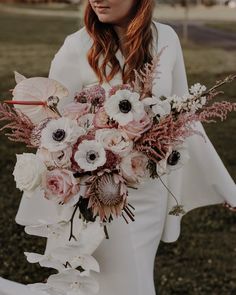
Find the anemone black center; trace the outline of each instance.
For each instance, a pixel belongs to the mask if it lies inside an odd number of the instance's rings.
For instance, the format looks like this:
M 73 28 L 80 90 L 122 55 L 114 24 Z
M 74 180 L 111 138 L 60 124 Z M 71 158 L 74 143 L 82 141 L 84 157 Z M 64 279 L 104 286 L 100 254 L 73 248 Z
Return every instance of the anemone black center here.
M 65 138 L 66 134 L 64 130 L 62 129 L 57 129 L 57 130 L 53 132 L 52 136 L 54 140 L 59 142 L 63 140 Z
M 123 113 L 127 113 L 131 111 L 132 107 L 131 103 L 127 100 L 122 100 L 121 102 L 120 100 L 119 107 L 120 111 Z
M 167 161 L 168 164 L 172 166 L 176 165 L 180 159 L 181 155 L 178 151 L 172 151 L 172 152 L 168 158 Z
M 97 158 L 98 157 L 98 153 L 94 151 L 89 151 L 87 154 L 87 160 L 89 163 L 93 163 Z

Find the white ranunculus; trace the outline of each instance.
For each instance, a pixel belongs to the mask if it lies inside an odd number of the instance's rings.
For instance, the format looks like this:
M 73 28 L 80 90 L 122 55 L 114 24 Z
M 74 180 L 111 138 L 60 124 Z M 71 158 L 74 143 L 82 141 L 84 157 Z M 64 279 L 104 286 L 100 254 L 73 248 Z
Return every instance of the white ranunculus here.
M 22 191 L 28 191 L 28 192 L 32 191 L 38 187 L 41 183 L 42 179 L 42 174 L 47 170 L 46 166 L 35 154 L 29 153 L 24 153 L 20 155 L 15 155 L 17 156 L 17 160 L 13 173 L 16 184 L 16 187 Z
M 123 126 L 134 120 L 139 120 L 143 117 L 145 113 L 144 108 L 144 104 L 140 100 L 140 96 L 138 93 L 130 91 L 130 90 L 125 89 L 123 90 L 119 90 L 113 95 L 108 98 L 107 99 L 104 105 L 105 110 L 109 117 L 118 122 L 120 124 L 119 125 Z
M 46 166 L 50 168 L 50 167 L 65 168 L 63 169 L 70 168 L 71 166 L 71 161 L 72 151 L 72 147 L 69 147 L 66 149 L 55 152 L 49 152 L 47 149 L 43 148 L 39 148 L 36 154 L 40 157 L 40 159 L 44 162 Z
M 47 149 L 51 152 L 55 152 L 63 150 L 70 146 L 74 144 L 80 136 L 84 135 L 85 131 L 83 128 L 79 127 L 76 121 L 65 117 L 61 117 L 63 118 L 55 119 L 51 120 L 42 131 L 40 143 L 40 147 Z
M 131 151 L 133 147 L 133 143 L 129 138 L 126 133 L 116 129 L 100 129 L 96 131 L 95 137 L 97 141 L 101 143 L 103 147 L 107 150 L 109 150 L 118 155 L 123 156 L 130 152 Z
M 104 148 L 101 143 L 95 140 L 84 140 L 80 145 L 79 143 L 78 149 L 75 154 L 74 157 L 75 160 L 79 166 L 79 167 L 85 171 L 93 171 L 102 166 L 106 163 L 106 153 Z

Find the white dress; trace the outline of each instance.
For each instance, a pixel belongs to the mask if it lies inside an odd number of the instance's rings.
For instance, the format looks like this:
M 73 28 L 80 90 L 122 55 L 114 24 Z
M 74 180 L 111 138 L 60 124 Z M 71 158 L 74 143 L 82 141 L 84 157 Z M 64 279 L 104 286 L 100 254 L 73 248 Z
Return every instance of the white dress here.
M 99 295 L 155 295 L 153 275 L 154 260 L 160 240 L 167 242 L 176 241 L 180 233 L 181 217 L 168 215 L 169 210 L 175 205 L 173 199 L 159 180 L 150 180 L 144 184 L 136 191 L 129 191 L 129 201 L 135 208 L 135 221 L 127 225 L 122 218 L 114 220 L 108 228 L 110 239 L 103 241 L 93 255 L 100 263 L 101 273 L 93 274 L 99 282 L 100 288 Z M 236 187 L 211 143 L 206 135 L 206 142 L 200 137 L 195 135 L 187 140 L 191 159 L 183 168 L 163 177 L 163 180 L 174 193 L 187 212 L 197 207 L 220 203 L 226 200 L 231 206 L 236 206 Z M 75 92 L 98 82 L 97 78 L 87 61 L 86 54 L 92 43 L 90 38 L 84 28 L 79 31 L 67 37 L 63 45 L 55 56 L 52 62 L 49 77 L 59 81 L 65 85 L 71 93 L 64 103 L 65 104 L 72 100 Z M 176 94 L 180 96 L 188 92 L 188 88 L 182 52 L 178 37 L 172 28 L 163 24 L 153 22 L 158 32 L 158 38 L 154 38 L 156 52 L 167 45 L 161 57 L 159 69 L 160 73 L 153 88 L 153 93 L 158 96 Z M 58 216 L 56 209 L 48 206 L 47 202 L 40 201 L 36 198 L 29 200 L 23 196 L 16 218 L 18 224 L 25 225 L 36 223 L 38 219 L 43 219 L 43 215 Z M 24 294 L 22 285 L 15 285 L 8 281 L 0 281 L 0 295 L 2 290 L 7 294 Z M 102 84 L 107 89 L 112 85 L 121 84 L 121 75 L 117 74 L 110 84 Z M 119 50 L 116 55 L 122 66 L 123 58 Z M 205 134 L 201 124 L 197 124 L 197 128 Z M 15 286 L 16 293 L 6 292 Z M 63 103 L 59 106 L 63 109 Z M 51 245 L 54 241 L 49 241 Z

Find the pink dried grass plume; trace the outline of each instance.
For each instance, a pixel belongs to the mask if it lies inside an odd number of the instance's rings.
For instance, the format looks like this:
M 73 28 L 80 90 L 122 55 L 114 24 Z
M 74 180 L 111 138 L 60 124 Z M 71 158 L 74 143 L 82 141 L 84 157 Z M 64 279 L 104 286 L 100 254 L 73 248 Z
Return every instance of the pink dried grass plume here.
M 180 114 L 177 120 L 171 115 L 168 116 L 161 120 L 159 123 L 153 124 L 152 128 L 148 131 L 137 141 L 135 145 L 135 149 L 146 154 L 149 159 L 158 162 L 163 159 L 164 159 L 169 150 L 170 146 L 181 144 L 184 140 L 186 138 L 194 134 L 201 134 L 194 129 L 191 123 L 197 120 L 195 114 Z
M 1 127 L 0 131 L 7 130 L 5 129 L 10 129 L 11 133 L 6 132 L 5 134 L 8 138 L 10 140 L 16 142 L 21 142 L 25 143 L 28 147 L 32 147 L 31 138 L 32 131 L 35 126 L 34 125 L 30 119 L 19 110 L 16 109 L 11 107 L 4 103 L 0 105 L 0 121 L 6 121 L 10 122 L 8 123 L 2 127 Z
M 227 116 L 229 112 L 236 111 L 236 103 L 232 103 L 227 101 L 223 101 L 221 102 L 216 102 L 210 106 L 208 106 L 202 109 L 202 110 L 198 115 L 198 119 L 199 121 L 209 123 L 216 122 L 216 118 L 220 119 L 222 121 L 226 120 Z
M 152 89 L 154 84 L 154 80 L 160 72 L 156 71 L 159 66 L 160 59 L 161 55 L 165 49 L 167 47 L 163 47 L 159 53 L 154 57 L 151 63 L 147 63 L 144 65 L 144 69 L 139 71 L 135 70 L 135 79 L 132 84 L 133 84 L 133 88 L 135 92 L 137 92 L 141 94 L 141 99 L 142 99 L 151 95 L 152 93 Z

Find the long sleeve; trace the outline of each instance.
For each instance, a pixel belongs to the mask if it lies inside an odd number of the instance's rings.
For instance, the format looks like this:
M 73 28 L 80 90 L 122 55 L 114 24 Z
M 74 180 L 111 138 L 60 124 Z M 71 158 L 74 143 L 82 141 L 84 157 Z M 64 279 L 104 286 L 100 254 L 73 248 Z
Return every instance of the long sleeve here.
M 173 37 L 175 45 L 175 52 L 176 54 L 175 61 L 172 73 L 172 95 L 175 95 L 182 96 L 188 93 L 188 85 L 184 61 L 183 54 L 181 46 L 180 41 L 176 33 L 174 31 Z
M 187 139 L 186 142 L 190 157 L 188 163 L 178 170 L 174 171 L 167 177 L 168 187 L 174 194 L 178 200 L 179 204 L 183 205 L 186 212 L 199 207 L 222 203 L 226 201 L 232 206 L 236 206 L 236 187 L 234 182 L 229 174 L 211 142 L 208 137 L 201 123 L 197 122 L 194 127 L 204 135 L 205 141 L 200 135 L 194 135 Z M 175 32 L 173 38 L 176 38 L 176 58 L 173 69 L 172 76 L 172 95 L 175 94 L 181 96 L 188 93 L 188 86 L 183 56 L 180 42 Z M 181 221 L 181 216 L 173 216 L 168 214 L 169 210 L 175 205 L 173 198 L 169 194 L 168 201 L 168 210 L 162 237 L 162 241 L 167 242 L 171 242 L 176 241 L 180 233 Z
M 50 69 L 49 74 L 49 78 L 56 80 L 61 83 L 67 88 L 69 92 L 69 96 L 59 103 L 59 108 L 61 108 L 68 103 L 73 101 L 73 99 L 75 92 L 81 90 L 83 86 L 82 77 L 82 69 L 79 64 L 80 62 L 79 53 L 79 49 L 76 45 L 72 37 L 68 36 L 65 40 L 63 45 L 55 55 L 53 60 L 52 60 Z

